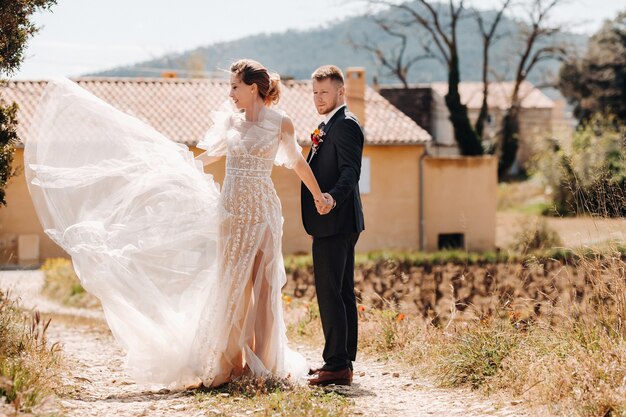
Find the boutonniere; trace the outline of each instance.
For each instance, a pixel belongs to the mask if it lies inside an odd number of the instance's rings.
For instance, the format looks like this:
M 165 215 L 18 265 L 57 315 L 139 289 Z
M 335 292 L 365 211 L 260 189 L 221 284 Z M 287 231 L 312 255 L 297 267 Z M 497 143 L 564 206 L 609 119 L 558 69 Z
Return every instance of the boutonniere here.
M 312 149 L 312 155 L 314 155 L 317 151 L 320 145 L 323 141 L 323 137 L 325 136 L 325 132 L 318 128 L 311 133 Z

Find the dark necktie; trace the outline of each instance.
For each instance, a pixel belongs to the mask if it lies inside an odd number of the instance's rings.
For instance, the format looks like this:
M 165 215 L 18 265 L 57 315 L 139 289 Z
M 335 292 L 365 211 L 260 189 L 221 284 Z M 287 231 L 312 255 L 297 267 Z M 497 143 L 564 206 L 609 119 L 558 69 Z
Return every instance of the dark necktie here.
M 324 128 L 326 125 L 326 123 L 325 122 L 321 122 L 318 126 L 319 131 L 320 130 L 324 130 Z

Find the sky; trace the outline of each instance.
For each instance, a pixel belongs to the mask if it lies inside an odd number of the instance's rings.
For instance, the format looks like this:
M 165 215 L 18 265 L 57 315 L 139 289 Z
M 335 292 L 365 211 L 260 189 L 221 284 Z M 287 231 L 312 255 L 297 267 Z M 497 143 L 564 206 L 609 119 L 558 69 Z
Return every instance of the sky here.
M 33 20 L 41 29 L 30 41 L 22 67 L 12 78 L 35 79 L 62 76 L 74 76 L 152 59 L 170 53 L 181 52 L 221 41 L 228 41 L 255 34 L 281 32 L 291 29 L 304 30 L 323 26 L 350 16 L 362 14 L 367 10 L 366 2 L 355 0 L 222 0 L 218 2 L 202 0 L 109 0 L 105 1 L 59 0 L 50 12 L 37 13 Z M 614 17 L 620 9 L 626 9 L 626 0 L 569 0 L 559 11 L 558 18 L 567 22 L 577 22 L 570 28 L 577 33 L 593 33 L 600 27 L 603 20 Z M 502 0 L 469 0 L 479 8 L 488 8 Z

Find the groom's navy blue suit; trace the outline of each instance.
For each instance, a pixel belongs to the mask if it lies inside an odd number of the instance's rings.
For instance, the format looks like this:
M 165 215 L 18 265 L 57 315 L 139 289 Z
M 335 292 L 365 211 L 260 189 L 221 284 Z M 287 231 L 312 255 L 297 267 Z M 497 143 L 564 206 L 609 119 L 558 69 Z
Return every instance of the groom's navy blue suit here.
M 355 116 L 344 107 L 337 111 L 323 128 L 325 134 L 315 156 L 310 153 L 307 159 L 322 191 L 330 193 L 336 202 L 336 206 L 326 215 L 319 215 L 312 196 L 303 183 L 301 191 L 302 218 L 305 229 L 313 238 L 312 249 L 316 290 L 325 340 L 323 355 L 324 363 L 323 370 L 330 371 L 351 368 L 357 352 L 358 316 L 354 290 L 354 248 L 360 234 L 364 229 L 364 220 L 358 184 L 361 170 L 361 163 L 364 141 L 363 132 Z

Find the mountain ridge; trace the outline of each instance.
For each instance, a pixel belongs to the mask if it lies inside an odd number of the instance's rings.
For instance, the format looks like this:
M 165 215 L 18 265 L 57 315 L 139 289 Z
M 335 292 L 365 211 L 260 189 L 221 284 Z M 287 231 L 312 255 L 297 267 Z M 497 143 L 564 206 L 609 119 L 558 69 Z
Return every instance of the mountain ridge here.
M 279 73 L 284 78 L 308 79 L 312 71 L 319 65 L 332 63 L 342 68 L 353 66 L 365 67 L 369 83 L 376 77 L 378 82 L 388 84 L 400 82 L 396 78 L 385 73 L 376 62 L 371 52 L 351 47 L 350 38 L 361 44 L 366 38 L 389 52 L 396 47 L 395 40 L 384 33 L 371 17 L 393 19 L 401 17 L 396 10 L 385 10 L 373 15 L 365 14 L 327 23 L 323 27 L 305 30 L 290 29 L 280 32 L 251 35 L 235 40 L 216 43 L 186 51 L 168 54 L 159 58 L 88 74 L 94 76 L 159 77 L 163 72 L 176 71 L 182 77 L 190 76 L 217 77 L 226 76 L 231 62 L 244 57 L 258 60 L 271 70 Z M 461 68 L 462 81 L 477 81 L 481 79 L 482 59 L 482 43 L 476 20 L 468 18 L 461 21 L 458 28 L 458 38 Z M 498 80 L 511 79 L 514 58 L 509 52 L 517 46 L 512 37 L 496 42 L 491 52 L 492 71 L 499 74 Z M 431 59 L 415 63 L 407 77 L 410 83 L 422 83 L 447 80 L 447 70 L 438 60 Z M 412 27 L 403 30 L 412 35 L 407 48 L 409 57 L 422 53 L 424 49 L 421 41 L 427 41 L 428 35 L 423 29 Z M 560 63 L 556 61 L 540 62 L 528 79 L 535 84 L 542 82 L 546 74 L 557 75 Z M 560 32 L 559 39 L 580 51 L 586 48 L 587 36 Z M 521 29 L 521 23 L 505 16 L 499 28 L 501 34 L 512 33 L 513 38 Z M 490 10 L 480 12 L 487 18 L 495 12 Z M 443 21 L 447 17 L 444 12 Z

